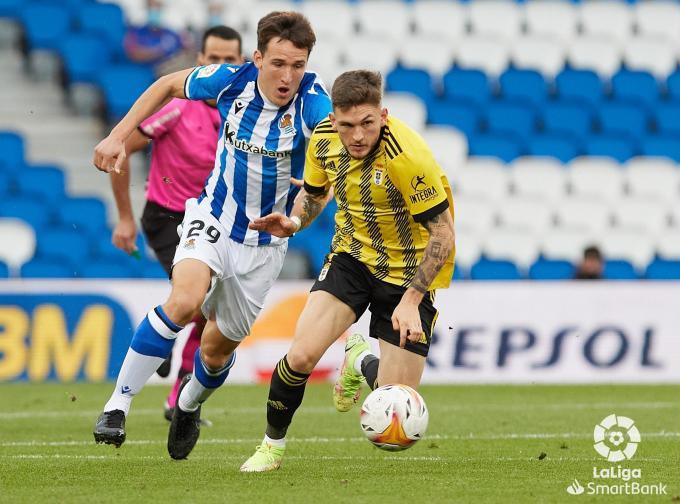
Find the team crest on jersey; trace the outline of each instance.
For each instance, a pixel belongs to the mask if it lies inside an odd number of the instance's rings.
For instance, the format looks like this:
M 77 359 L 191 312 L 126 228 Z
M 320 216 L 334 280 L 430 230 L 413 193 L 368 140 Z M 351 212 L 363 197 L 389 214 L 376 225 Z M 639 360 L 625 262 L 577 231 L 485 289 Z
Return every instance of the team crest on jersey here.
M 191 238 L 184 243 L 184 248 L 190 250 L 196 249 L 195 248 L 195 239 L 193 238 Z
M 323 267 L 318 277 L 318 280 L 321 281 L 325 280 L 326 277 L 330 267 L 330 263 L 326 263 Z
M 374 173 L 374 181 L 377 186 L 381 185 L 383 180 L 383 170 L 381 169 L 376 169 Z
M 296 131 L 294 127 L 292 122 L 292 118 L 291 114 L 287 113 L 280 118 L 278 126 L 282 133 L 287 134 L 295 134 Z
M 200 69 L 197 73 L 196 78 L 206 78 L 211 76 L 212 75 L 219 69 L 220 65 L 216 64 L 211 64 Z

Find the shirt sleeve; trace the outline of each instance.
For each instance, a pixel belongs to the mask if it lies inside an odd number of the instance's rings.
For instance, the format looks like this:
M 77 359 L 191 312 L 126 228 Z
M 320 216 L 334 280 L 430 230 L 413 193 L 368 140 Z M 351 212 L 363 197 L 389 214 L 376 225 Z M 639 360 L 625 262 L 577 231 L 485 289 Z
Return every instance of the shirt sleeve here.
M 319 122 L 327 118 L 329 114 L 332 110 L 331 101 L 327 92 L 321 80 L 317 75 L 313 83 L 307 92 L 302 113 L 303 121 L 311 132 L 315 129 Z
M 407 207 L 416 222 L 424 222 L 446 210 L 449 206 L 446 190 L 442 179 L 443 173 L 429 149 L 424 148 L 414 152 L 403 152 L 392 161 L 390 171 L 391 177 L 396 177 L 397 185 L 404 198 Z
M 186 98 L 193 100 L 199 100 L 216 99 L 221 92 L 233 82 L 240 67 L 228 64 L 214 64 L 210 65 L 197 67 L 190 73 L 185 82 L 184 91 Z
M 304 185 L 305 191 L 311 194 L 317 194 L 325 192 L 328 181 L 328 177 L 317 156 L 316 155 L 316 142 L 314 137 L 312 137 L 307 148 L 304 172 Z
M 157 139 L 171 131 L 178 123 L 183 109 L 183 100 L 175 99 L 167 104 L 158 111 L 142 122 L 139 126 L 139 130 L 146 136 L 151 139 Z

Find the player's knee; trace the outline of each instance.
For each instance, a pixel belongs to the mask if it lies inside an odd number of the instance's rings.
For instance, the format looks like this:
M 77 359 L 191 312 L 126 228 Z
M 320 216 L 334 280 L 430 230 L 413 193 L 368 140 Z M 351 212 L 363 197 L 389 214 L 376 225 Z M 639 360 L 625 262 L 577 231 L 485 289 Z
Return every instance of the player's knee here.
M 164 309 L 168 316 L 176 323 L 180 325 L 185 325 L 192 320 L 195 314 L 200 308 L 202 301 L 203 300 L 187 292 L 173 292 L 168 302 L 164 305 Z
M 307 351 L 291 349 L 287 355 L 286 358 L 291 369 L 294 371 L 307 374 L 312 372 L 318 361 L 318 357 Z
M 218 345 L 214 345 L 207 342 L 203 341 L 201 345 L 201 357 L 205 365 L 211 370 L 218 370 L 224 367 L 229 360 L 234 350 L 222 348 Z

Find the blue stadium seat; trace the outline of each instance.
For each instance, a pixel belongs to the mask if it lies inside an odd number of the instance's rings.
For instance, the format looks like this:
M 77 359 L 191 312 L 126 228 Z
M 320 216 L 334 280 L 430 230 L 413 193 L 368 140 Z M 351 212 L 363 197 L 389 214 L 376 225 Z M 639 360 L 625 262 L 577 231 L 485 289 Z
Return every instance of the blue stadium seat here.
M 590 136 L 584 143 L 585 154 L 592 156 L 605 156 L 613 158 L 622 163 L 626 161 L 637 154 L 637 142 L 630 138 L 623 135 L 607 135 L 603 134 Z
M 604 265 L 603 278 L 609 280 L 638 280 L 638 275 L 634 267 L 630 262 L 623 260 L 607 260 Z
M 499 79 L 501 90 L 501 94 L 504 98 L 514 100 L 522 100 L 537 106 L 541 105 L 546 101 L 548 94 L 548 88 L 546 82 L 541 74 L 533 70 L 525 70 L 509 69 L 502 74 Z
M 83 266 L 79 268 L 79 277 L 84 278 L 135 278 L 139 276 L 138 272 L 123 262 L 115 262 L 107 260 L 91 260 L 86 262 Z
M 5 198 L 10 196 L 14 191 L 14 185 L 13 180 L 8 172 L 4 170 L 2 164 L 0 164 L 0 197 Z
M 565 164 L 581 154 L 582 150 L 578 141 L 574 138 L 567 135 L 549 134 L 538 134 L 530 138 L 527 144 L 527 154 L 535 156 L 547 156 L 554 157 Z
M 680 280 L 680 261 L 674 260 L 670 260 L 655 259 L 648 266 L 645 273 L 645 278 L 651 280 Z
M 99 198 L 91 198 L 83 197 L 81 198 L 70 198 L 63 201 L 58 208 L 58 217 L 63 226 L 67 228 L 72 228 L 81 233 L 89 233 L 93 234 L 98 232 L 107 226 L 106 213 L 106 209 L 104 204 Z
M 513 262 L 505 260 L 491 260 L 482 258 L 472 266 L 470 275 L 472 280 L 521 280 L 521 275 L 517 267 Z
M 486 125 L 490 133 L 509 134 L 519 137 L 524 144 L 530 136 L 536 128 L 536 116 L 534 110 L 528 106 L 517 103 L 502 101 L 498 101 L 489 103 L 486 109 Z
M 641 140 L 640 145 L 641 154 L 647 156 L 664 156 L 669 158 L 680 164 L 680 136 L 662 135 L 656 135 L 654 136 L 647 136 Z
M 159 262 L 155 260 L 145 260 L 141 262 L 139 269 L 142 278 L 153 279 L 161 279 L 168 280 L 168 275 Z
M 37 250 L 36 257 L 43 259 L 51 259 L 64 262 L 64 264 L 77 268 L 81 266 L 90 256 L 91 241 L 85 233 L 80 232 L 67 228 L 58 227 L 43 231 L 37 235 Z
M 405 92 L 414 94 L 422 99 L 426 104 L 434 99 L 434 91 L 432 78 L 427 71 L 420 69 L 405 68 L 397 65 L 386 77 L 386 91 Z
M 75 269 L 61 260 L 49 259 L 34 259 L 22 265 L 20 272 L 21 277 L 26 278 L 71 278 L 76 276 Z
M 119 5 L 112 3 L 93 3 L 85 4 L 78 12 L 78 24 L 82 32 L 88 32 L 100 37 L 106 42 L 110 49 L 111 53 L 115 57 L 122 57 L 124 54 L 123 42 L 126 30 L 125 22 L 123 12 Z
M 17 133 L 9 131 L 0 131 L 0 159 L 3 163 L 6 170 L 16 172 L 22 169 L 25 163 L 25 150 L 23 138 Z
M 60 43 L 70 30 L 70 12 L 68 8 L 56 2 L 33 2 L 25 5 L 21 10 L 19 14 L 20 21 L 23 26 L 27 44 L 29 49 L 34 49 L 57 50 Z
M 676 70 L 676 71 L 669 75 L 666 81 L 666 86 L 669 97 L 673 100 L 680 101 L 680 70 Z
M 438 125 L 443 125 L 452 126 L 463 132 L 468 138 L 479 131 L 480 123 L 480 114 L 478 109 L 474 105 L 460 101 L 434 101 L 429 103 L 428 108 L 428 123 Z
M 17 197 L 13 197 L 0 201 L 0 217 L 13 217 L 27 221 L 38 233 L 49 223 L 53 221 L 53 216 L 49 207 L 42 202 L 33 198 Z
M 467 102 L 472 102 L 477 105 L 483 105 L 490 100 L 491 92 L 491 88 L 487 77 L 482 71 L 476 70 L 465 70 L 454 68 L 448 72 L 443 76 L 444 94 L 447 99 L 457 100 Z
M 18 19 L 22 6 L 25 2 L 25 0 L 0 0 L 0 18 L 4 17 L 14 19 Z
M 476 156 L 491 156 L 496 157 L 507 163 L 511 162 L 516 158 L 523 154 L 523 151 L 519 140 L 509 135 L 487 134 L 478 134 L 469 138 L 469 154 Z
M 62 42 L 59 48 L 59 52 L 63 61 L 69 83 L 79 82 L 94 83 L 97 81 L 97 75 L 100 69 L 110 61 L 111 57 L 111 52 L 106 42 L 94 34 L 72 33 Z
M 142 93 L 154 80 L 154 75 L 151 69 L 145 66 L 129 64 L 121 64 L 108 66 L 99 71 L 98 81 L 103 93 L 106 104 L 107 113 L 110 120 L 116 120 L 122 117 L 129 109 L 134 102 Z
M 639 138 L 644 135 L 648 127 L 648 118 L 646 112 L 641 108 L 635 105 L 617 102 L 609 102 L 601 105 L 598 116 L 598 120 L 601 130 L 605 133 L 628 135 L 633 138 Z
M 462 267 L 458 265 L 455 265 L 454 271 L 452 279 L 454 281 L 463 280 L 467 279 L 467 277 L 466 273 Z
M 570 102 L 560 101 L 546 104 L 543 110 L 543 116 L 542 120 L 544 129 L 546 133 L 566 134 L 582 142 L 591 132 L 593 124 L 592 110 L 580 102 Z
M 15 177 L 16 188 L 22 196 L 26 196 L 39 199 L 51 205 L 53 205 L 65 197 L 65 186 L 64 173 L 60 168 L 52 166 L 44 166 L 34 165 L 18 173 Z
M 671 103 L 665 103 L 657 108 L 655 112 L 655 116 L 656 128 L 661 134 L 680 135 L 680 102 L 673 102 Z
M 0 262 L 0 278 L 8 278 L 9 276 L 9 268 L 7 264 L 1 261 Z
M 659 100 L 659 90 L 657 82 L 654 76 L 649 73 L 641 71 L 620 70 L 612 79 L 612 92 L 615 99 L 621 101 L 635 102 L 646 107 L 651 107 Z
M 597 106 L 602 99 L 604 92 L 603 84 L 597 74 L 588 70 L 580 70 L 566 69 L 556 76 L 557 95 L 563 100 L 578 100 L 586 103 L 593 107 Z
M 533 280 L 568 280 L 573 278 L 575 270 L 574 265 L 568 261 L 562 260 L 554 260 L 540 259 L 533 263 L 529 270 L 529 278 Z

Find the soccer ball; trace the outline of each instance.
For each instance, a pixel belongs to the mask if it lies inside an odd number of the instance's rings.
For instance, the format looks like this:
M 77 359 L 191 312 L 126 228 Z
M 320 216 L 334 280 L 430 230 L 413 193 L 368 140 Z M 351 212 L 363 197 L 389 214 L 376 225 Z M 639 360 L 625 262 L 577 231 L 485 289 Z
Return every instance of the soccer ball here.
M 379 448 L 390 451 L 398 451 L 408 449 L 425 434 L 428 424 L 429 415 L 427 407 L 421 395 L 409 386 L 397 384 L 383 386 L 376 389 L 367 396 L 361 408 L 360 419 L 361 428 L 368 439 Z

